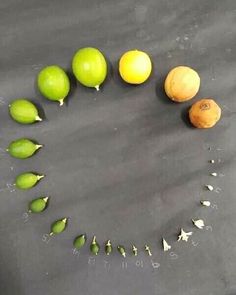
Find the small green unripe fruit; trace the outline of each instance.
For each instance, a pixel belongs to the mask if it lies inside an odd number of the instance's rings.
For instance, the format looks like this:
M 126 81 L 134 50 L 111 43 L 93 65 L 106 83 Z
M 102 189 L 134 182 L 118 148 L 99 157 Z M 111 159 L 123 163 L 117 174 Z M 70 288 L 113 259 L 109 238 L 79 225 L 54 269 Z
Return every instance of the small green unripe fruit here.
M 13 101 L 12 101 L 10 105 L 9 106 L 9 111 L 12 118 L 19 123 L 26 124 L 30 124 L 35 122 L 36 121 L 41 121 L 43 120 L 39 117 L 37 107 L 36 109 L 35 105 L 28 100 L 24 99 L 17 99 Z
M 56 65 L 52 65 L 44 68 L 39 72 L 37 80 L 38 87 L 42 95 L 50 100 L 56 101 L 60 101 L 60 105 L 63 105 L 64 100 L 67 95 L 68 95 L 70 88 L 70 84 L 68 76 L 62 68 Z
M 45 210 L 49 198 L 47 197 L 43 197 L 45 198 L 38 198 L 31 201 L 29 205 L 29 212 L 35 213 L 39 213 Z
M 125 258 L 126 256 L 126 252 L 124 246 L 120 245 L 118 245 L 117 248 L 118 252 Z
M 29 172 L 25 173 L 23 173 L 17 176 L 15 182 L 16 187 L 20 189 L 29 189 L 33 187 L 38 181 L 44 177 L 44 175 L 37 175 L 33 173 Z
M 50 235 L 57 234 L 59 234 L 65 230 L 67 223 L 67 218 L 63 218 L 65 219 L 58 220 L 56 221 L 52 224 L 51 229 Z
M 74 240 L 74 247 L 78 250 L 79 250 L 83 247 L 86 242 L 87 238 L 86 240 L 86 236 L 87 235 L 83 234 L 79 236 Z
M 28 139 L 24 138 L 20 138 L 10 143 L 10 144 L 7 150 L 11 156 L 16 158 L 23 159 L 27 158 L 32 156 L 36 151 L 37 150 L 43 146 L 41 145 L 35 144 L 35 143 Z
M 110 255 L 112 253 L 113 249 L 112 245 L 110 240 L 108 240 L 105 245 L 105 251 L 106 255 Z
M 100 247 L 96 240 L 96 236 L 94 236 L 90 246 L 90 250 L 93 255 L 98 255 L 99 251 L 100 251 Z
M 90 47 L 86 47 L 88 48 L 83 48 L 77 51 L 73 58 L 72 63 L 72 69 L 75 76 L 78 81 L 83 85 L 89 87 L 95 87 L 97 91 L 98 89 L 99 91 L 99 86 L 103 83 L 106 77 L 107 73 L 107 64 L 105 58 L 101 52 L 98 49 Z

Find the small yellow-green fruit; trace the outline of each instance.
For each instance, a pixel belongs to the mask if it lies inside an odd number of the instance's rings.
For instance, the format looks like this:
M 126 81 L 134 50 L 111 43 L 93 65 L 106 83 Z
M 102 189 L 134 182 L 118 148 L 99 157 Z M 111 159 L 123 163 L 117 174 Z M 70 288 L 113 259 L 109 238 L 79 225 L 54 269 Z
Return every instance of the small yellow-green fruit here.
M 117 248 L 118 251 L 125 259 L 126 255 L 125 247 L 121 245 L 118 245 Z
M 40 197 L 42 198 L 38 198 L 31 201 L 29 205 L 29 212 L 35 213 L 39 213 L 43 211 L 44 211 L 47 206 L 47 203 L 49 198 L 47 197 Z
M 105 245 L 105 251 L 106 255 L 110 255 L 112 253 L 113 249 L 112 245 L 110 240 L 108 240 Z
M 96 236 L 94 236 L 91 243 L 90 248 L 90 250 L 93 255 L 98 255 L 99 251 L 100 251 L 100 247 L 98 243 L 97 244 Z
M 70 84 L 68 76 L 62 68 L 56 65 L 52 65 L 44 68 L 39 72 L 37 81 L 38 85 L 38 87 L 42 95 L 50 100 L 57 101 L 59 101 L 60 105 L 63 105 L 64 100 L 67 95 L 68 95 L 70 88 Z
M 17 176 L 15 182 L 16 187 L 20 189 L 29 189 L 36 185 L 37 182 L 45 176 L 43 175 L 38 175 L 31 172 L 26 172 L 28 173 L 23 173 Z
M 32 156 L 38 149 L 42 147 L 42 145 L 36 144 L 30 140 L 25 138 L 21 138 L 11 142 L 7 150 L 11 156 L 20 159 L 25 159 Z
M 63 219 L 58 220 L 53 223 L 51 227 L 51 230 L 50 235 L 57 234 L 58 234 L 62 233 L 65 229 L 67 225 L 67 218 L 63 218 Z
M 86 239 L 86 234 L 82 234 L 75 238 L 74 243 L 73 243 L 75 248 L 78 250 L 79 250 L 85 245 L 87 238 Z
M 38 111 L 34 104 L 28 100 L 26 99 L 17 99 L 13 101 L 12 101 L 10 105 L 9 106 L 9 111 L 12 118 L 19 123 L 25 124 L 29 124 L 33 123 L 37 121 L 42 121 L 42 120 L 39 116 Z

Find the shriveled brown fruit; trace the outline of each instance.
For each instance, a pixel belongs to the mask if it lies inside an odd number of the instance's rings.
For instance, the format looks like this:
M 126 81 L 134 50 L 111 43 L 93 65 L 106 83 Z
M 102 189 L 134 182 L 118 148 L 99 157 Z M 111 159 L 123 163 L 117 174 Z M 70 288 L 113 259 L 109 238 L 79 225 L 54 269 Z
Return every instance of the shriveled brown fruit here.
M 191 68 L 186 66 L 179 66 L 174 68 L 168 73 L 168 74 L 166 78 L 164 86 L 167 96 L 172 100 L 176 102 L 184 102 L 189 100 L 194 97 L 197 93 L 200 87 L 200 78 L 197 72 Z
M 221 109 L 214 100 L 209 98 L 205 98 L 200 100 L 193 104 L 189 111 L 189 117 L 191 122 L 195 127 L 200 128 L 210 128 L 214 126 L 219 120 L 221 116 Z

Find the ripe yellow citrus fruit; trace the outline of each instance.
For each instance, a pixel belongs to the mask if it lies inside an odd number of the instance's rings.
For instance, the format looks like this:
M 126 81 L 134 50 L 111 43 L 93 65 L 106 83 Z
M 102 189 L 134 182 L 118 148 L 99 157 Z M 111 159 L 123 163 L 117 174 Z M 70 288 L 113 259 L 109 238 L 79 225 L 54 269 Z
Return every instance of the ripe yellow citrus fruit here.
M 174 68 L 168 73 L 168 74 L 166 78 L 164 87 L 167 95 L 171 100 L 178 102 L 182 102 L 187 101 L 194 97 L 197 93 L 200 87 L 200 78 L 197 72 L 191 68 L 186 66 L 179 66 Z
M 221 109 L 218 105 L 213 99 L 207 98 L 206 99 L 202 99 L 193 104 L 189 111 L 189 117 L 191 122 L 195 127 L 200 128 L 210 128 L 214 126 L 219 120 L 221 116 Z
M 128 83 L 133 84 L 140 84 L 146 81 L 149 77 L 151 73 L 152 69 L 152 64 L 150 58 L 147 53 L 137 50 L 130 50 L 132 51 L 128 51 L 121 56 L 119 63 L 119 72 L 123 80 Z

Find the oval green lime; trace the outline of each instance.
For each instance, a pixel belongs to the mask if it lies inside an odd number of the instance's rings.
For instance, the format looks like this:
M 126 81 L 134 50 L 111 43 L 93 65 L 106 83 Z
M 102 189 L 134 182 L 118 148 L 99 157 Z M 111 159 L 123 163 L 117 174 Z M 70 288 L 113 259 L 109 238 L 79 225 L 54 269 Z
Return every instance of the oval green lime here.
M 31 201 L 29 205 L 29 212 L 38 213 L 42 212 L 43 211 L 44 211 L 47 205 L 48 199 L 48 197 L 44 197 L 42 198 L 38 198 Z
M 83 247 L 86 242 L 87 238 L 86 240 L 86 235 L 84 234 L 81 235 L 75 238 L 74 242 L 73 244 L 76 249 L 79 250 Z
M 90 250 L 93 255 L 97 255 L 99 253 L 100 249 L 100 245 L 97 243 L 96 238 L 95 236 L 94 236 L 92 241 L 90 245 Z
M 81 49 L 76 52 L 73 58 L 72 63 L 72 69 L 75 76 L 80 83 L 85 86 L 90 87 L 94 87 L 98 90 L 99 90 L 99 86 L 103 83 L 106 77 L 107 73 L 107 65 L 106 60 L 104 56 L 98 49 L 90 47 L 86 47 Z
M 33 103 L 26 99 L 17 99 L 13 101 L 12 101 L 10 105 L 9 106 L 9 111 L 12 118 L 19 123 L 26 124 L 30 124 L 35 122 L 36 121 L 41 121 L 43 120 L 39 117 L 37 108 L 36 107 Z
M 57 101 L 59 101 L 61 106 L 62 105 L 65 98 L 68 94 L 70 89 L 70 84 L 69 79 L 65 71 L 60 67 L 56 65 L 52 65 L 44 68 L 39 72 L 37 79 L 37 84 L 40 91 L 43 96 L 50 100 Z
M 11 142 L 7 149 L 7 150 L 11 156 L 20 159 L 25 159 L 32 156 L 36 151 L 37 150 L 43 146 L 41 145 L 35 144 L 35 143 L 28 139 L 24 138 L 21 138 Z
M 40 179 L 44 177 L 43 175 L 39 175 L 29 172 L 25 173 L 23 173 L 17 176 L 15 182 L 16 187 L 20 189 L 29 189 L 36 185 L 36 184 Z
M 50 235 L 57 234 L 59 234 L 65 230 L 67 223 L 67 218 L 63 218 L 65 219 L 58 220 L 56 221 L 52 224 L 51 229 Z

